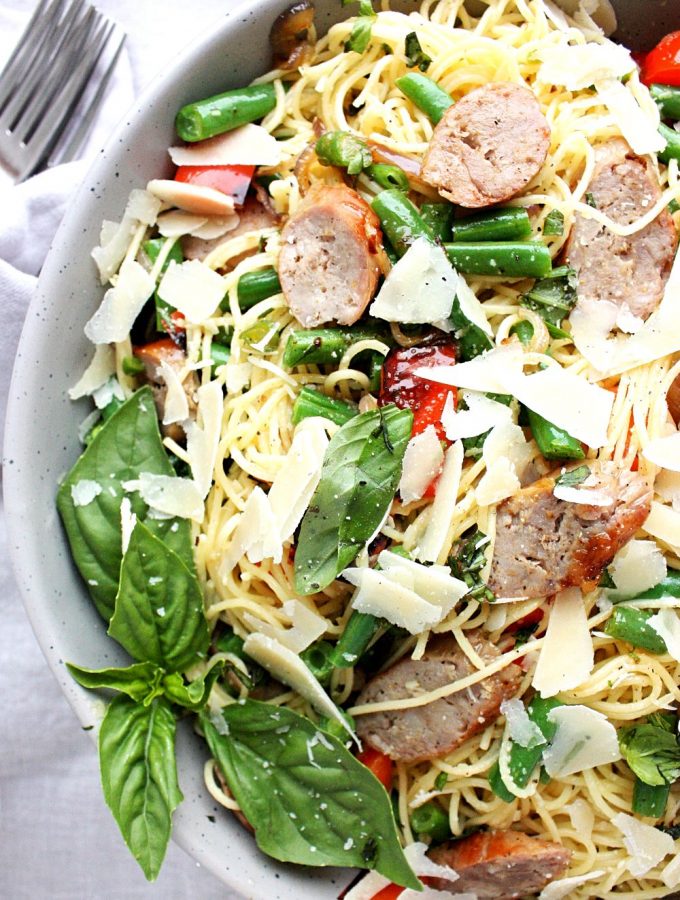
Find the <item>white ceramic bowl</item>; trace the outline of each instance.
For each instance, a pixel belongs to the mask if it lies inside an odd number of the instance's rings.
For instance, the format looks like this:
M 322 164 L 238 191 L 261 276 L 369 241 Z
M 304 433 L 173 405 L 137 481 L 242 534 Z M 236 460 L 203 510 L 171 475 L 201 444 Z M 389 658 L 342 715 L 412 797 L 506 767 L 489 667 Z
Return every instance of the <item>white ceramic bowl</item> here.
M 81 451 L 76 429 L 90 408 L 86 400 L 73 404 L 66 395 L 91 358 L 92 348 L 83 335 L 83 325 L 98 306 L 102 295 L 89 250 L 97 244 L 102 219 L 119 219 L 130 191 L 168 169 L 167 147 L 174 141 L 173 123 L 176 110 L 186 102 L 245 84 L 269 67 L 268 34 L 272 21 L 291 0 L 252 0 L 237 8 L 150 87 L 113 135 L 80 188 L 55 239 L 40 278 L 38 291 L 28 313 L 13 374 L 4 453 L 4 489 L 12 558 L 25 605 L 44 655 L 84 727 L 100 723 L 104 703 L 72 681 L 63 664 L 67 660 L 94 667 L 126 663 L 125 653 L 106 634 L 105 625 L 97 613 L 74 566 L 54 504 L 58 480 L 72 465 Z M 202 770 L 209 751 L 186 723 L 178 732 L 178 771 L 185 799 L 174 815 L 174 836 L 181 846 L 224 882 L 248 897 L 289 900 L 334 898 L 351 877 L 347 870 L 311 869 L 276 864 L 258 851 L 254 841 L 226 810 L 214 817 L 215 803 L 204 790 Z M 647 47 L 677 24 L 677 0 L 621 0 L 615 3 L 632 47 Z M 317 0 L 317 26 L 320 33 L 354 10 L 343 10 L 339 0 Z M 417 9 L 415 1 L 398 4 L 401 9 Z M 644 6 L 644 22 L 638 17 Z

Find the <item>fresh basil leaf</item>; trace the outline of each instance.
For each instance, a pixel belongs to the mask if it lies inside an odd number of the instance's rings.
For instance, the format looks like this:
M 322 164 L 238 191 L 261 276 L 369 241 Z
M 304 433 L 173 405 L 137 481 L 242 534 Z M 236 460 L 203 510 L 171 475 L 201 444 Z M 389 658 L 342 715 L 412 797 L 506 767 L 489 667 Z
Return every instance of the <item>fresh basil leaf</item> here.
M 591 473 L 590 467 L 586 465 L 576 467 L 575 469 L 560 474 L 555 480 L 555 485 L 576 486 L 585 482 Z
M 426 72 L 432 62 L 432 58 L 424 52 L 415 31 L 406 35 L 405 42 L 405 51 L 406 63 L 408 67 L 418 67 L 421 72 Z
M 585 200 L 586 204 L 594 208 L 597 208 L 597 202 L 592 192 L 586 192 L 585 196 Z
M 258 847 L 277 860 L 315 866 L 338 865 L 374 869 L 395 883 L 419 890 L 422 886 L 408 864 L 400 846 L 388 795 L 376 777 L 352 755 L 338 739 L 322 731 L 310 721 L 286 708 L 249 700 L 225 707 L 217 727 L 205 713 L 201 718 L 208 744 L 233 794 L 255 832 Z
M 575 270 L 567 266 L 562 266 L 555 269 L 546 277 L 536 281 L 530 291 L 523 295 L 520 300 L 521 305 L 538 313 L 544 320 L 552 336 L 560 338 L 569 337 L 569 334 L 561 329 L 562 320 L 566 317 L 576 304 L 577 298 L 577 278 Z
M 561 236 L 564 232 L 564 214 L 559 210 L 553 209 L 547 216 L 544 222 L 543 231 L 544 236 Z
M 120 507 L 124 495 L 122 482 L 137 479 L 142 471 L 170 476 L 174 473 L 162 444 L 151 388 L 145 386 L 127 400 L 102 427 L 61 484 L 57 497 L 57 505 L 66 530 L 74 561 L 87 585 L 98 611 L 108 621 L 113 612 L 117 592 L 122 555 L 121 540 Z M 168 545 L 193 570 L 193 560 L 190 527 L 186 520 L 147 518 L 147 527 Z M 89 503 L 77 505 L 73 497 L 72 489 L 81 482 L 91 482 L 102 490 Z M 140 520 L 145 520 L 148 508 L 134 492 L 130 497 L 132 509 Z
M 354 51 L 361 54 L 365 51 L 370 42 L 375 15 L 368 16 L 359 16 L 355 21 L 349 38 L 345 43 L 345 51 Z
M 646 784 L 653 786 L 673 783 L 680 775 L 680 747 L 674 733 L 651 724 L 643 724 L 619 729 L 618 738 L 621 750 L 629 766 L 638 778 Z
M 80 685 L 89 690 L 100 689 L 107 689 L 119 691 L 137 702 L 147 705 L 157 697 L 163 694 L 162 679 L 164 671 L 151 662 L 140 662 L 124 668 L 106 668 L 97 670 L 80 667 L 70 663 L 66 663 L 67 669 L 72 676 Z
M 165 696 L 170 702 L 195 711 L 201 710 L 206 704 L 215 681 L 220 677 L 225 666 L 224 660 L 219 660 L 201 677 L 194 680 L 188 684 L 184 683 L 182 676 L 177 672 L 166 675 L 163 679 L 162 685 Z
M 493 347 L 493 343 L 485 332 L 466 317 L 462 311 L 459 300 L 455 297 L 452 305 L 452 309 L 449 317 L 454 329 L 455 337 L 458 343 L 458 355 L 461 361 L 468 361 Z
M 171 831 L 171 814 L 183 798 L 177 780 L 174 743 L 176 726 L 173 712 L 165 699 L 157 698 L 148 706 L 143 706 L 120 694 L 112 701 L 102 722 L 99 737 L 99 749 L 102 785 L 105 799 L 112 812 L 126 843 L 148 880 L 154 880 L 158 874 L 165 854 Z
M 205 618 L 202 594 L 197 577 L 182 560 L 141 522 L 136 522 L 121 567 L 119 589 L 108 632 L 136 660 L 153 662 L 169 671 L 181 670 L 195 661 L 195 657 L 206 652 L 209 642 L 208 626 Z
M 320 482 L 302 521 L 295 557 L 295 590 L 303 594 L 315 593 L 329 584 L 350 564 L 378 527 L 393 500 L 400 478 L 404 452 L 411 434 L 413 412 L 390 405 L 355 416 L 340 428 L 332 438 L 326 451 Z
M 449 557 L 448 564 L 454 577 L 464 581 L 470 589 L 468 597 L 480 600 L 484 599 L 492 603 L 496 598 L 481 577 L 481 573 L 486 565 L 486 548 L 489 542 L 487 537 L 476 525 L 460 542 L 456 547 L 453 555 Z

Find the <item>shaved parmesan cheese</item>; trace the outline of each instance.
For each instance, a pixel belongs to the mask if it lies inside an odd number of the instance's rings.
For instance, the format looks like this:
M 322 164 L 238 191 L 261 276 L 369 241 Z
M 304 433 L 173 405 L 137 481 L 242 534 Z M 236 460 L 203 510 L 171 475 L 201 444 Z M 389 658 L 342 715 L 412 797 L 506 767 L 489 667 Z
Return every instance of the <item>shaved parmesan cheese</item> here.
M 676 853 L 672 860 L 665 866 L 661 873 L 661 879 L 666 886 L 670 888 L 677 888 L 680 884 L 680 853 Z
M 628 869 L 634 877 L 640 877 L 644 875 L 657 865 L 667 854 L 674 852 L 675 848 L 674 842 L 671 836 L 624 813 L 618 813 L 611 820 L 623 835 L 624 844 L 630 856 L 628 863 Z
M 665 578 L 667 573 L 667 566 L 665 558 L 654 541 L 650 541 L 633 539 L 617 552 L 609 567 L 609 572 L 618 591 L 629 596 L 634 596 L 655 586 Z
M 549 712 L 548 717 L 557 727 L 555 736 L 543 754 L 543 764 L 550 777 L 564 777 L 582 771 L 617 761 L 621 756 L 616 730 L 602 713 L 581 705 L 557 707 Z
M 465 279 L 463 275 L 454 269 L 456 276 L 456 296 L 462 313 L 470 322 L 478 327 L 493 339 L 493 332 L 487 319 L 482 305 Z
M 519 490 L 521 485 L 514 466 L 508 458 L 499 458 L 490 466 L 480 480 L 475 490 L 475 494 L 477 501 L 480 506 L 494 505 L 511 496 Z
M 115 354 L 114 348 L 105 344 L 98 344 L 95 349 L 94 355 L 89 365 L 79 380 L 68 392 L 70 399 L 74 400 L 90 394 L 107 382 L 110 377 L 115 374 L 116 369 Z
M 510 407 L 491 399 L 480 393 L 466 390 L 461 392 L 462 398 L 468 408 L 464 410 L 455 411 L 451 393 L 447 398 L 441 418 L 447 438 L 452 441 L 477 436 L 491 429 L 500 423 L 512 421 L 512 412 Z
M 116 377 L 111 376 L 103 385 L 93 391 L 91 396 L 97 408 L 102 409 L 106 408 L 115 398 L 121 402 L 125 400 L 125 394 L 122 387 Z
M 584 89 L 599 81 L 619 78 L 633 71 L 636 67 L 635 63 L 627 49 L 610 41 L 599 43 L 589 42 L 585 44 L 572 45 L 566 44 L 559 45 L 551 44 L 543 50 L 537 51 L 537 57 L 543 61 L 537 74 L 537 79 L 546 84 L 563 86 L 572 91 Z
M 436 487 L 435 497 L 430 510 L 430 518 L 415 554 L 417 559 L 424 562 L 436 562 L 445 547 L 452 516 L 456 503 L 462 470 L 464 451 L 461 441 L 456 441 L 446 452 L 442 471 Z
M 519 474 L 523 472 L 533 455 L 533 450 L 526 440 L 522 429 L 509 419 L 495 426 L 485 440 L 482 451 L 482 455 L 487 470 L 480 480 L 475 490 L 477 501 L 480 505 L 489 505 L 497 503 L 515 493 L 521 487 Z
M 572 587 L 558 594 L 551 609 L 546 633 L 532 682 L 533 687 L 540 692 L 542 698 L 551 697 L 561 692 L 578 686 L 589 676 L 594 664 L 594 652 L 581 593 L 578 588 Z
M 468 592 L 469 588 L 466 583 L 453 577 L 449 567 L 437 565 L 427 566 L 386 550 L 380 553 L 377 560 L 379 565 L 389 578 L 402 577 L 402 573 L 407 573 L 413 590 L 424 599 L 441 607 L 445 616 L 459 599 Z
M 652 102 L 645 110 L 639 105 L 629 87 L 616 79 L 616 76 L 603 80 L 594 80 L 597 93 L 601 101 L 608 109 L 617 127 L 635 153 L 642 155 L 650 153 L 658 153 L 666 147 L 666 141 L 658 130 L 660 121 L 658 109 Z
M 131 504 L 128 497 L 123 497 L 121 503 L 120 511 L 121 523 L 121 545 L 123 556 L 127 551 L 129 541 L 137 521 L 137 516 L 132 510 Z
M 209 220 L 207 216 L 201 216 L 179 210 L 172 210 L 159 215 L 157 224 L 160 234 L 165 237 L 172 238 L 179 237 L 191 233 L 196 229 L 207 223 Z
M 592 806 L 582 798 L 578 798 L 563 807 L 569 815 L 572 827 L 578 831 L 581 836 L 590 839 L 595 821 L 595 818 Z
M 163 359 L 160 363 L 159 370 L 167 388 L 164 405 L 163 424 L 170 424 L 187 419 L 189 414 L 188 405 L 188 399 L 176 368 Z
M 571 896 L 574 888 L 589 881 L 594 880 L 606 874 L 603 870 L 598 870 L 591 873 L 568 877 L 551 882 L 540 892 L 538 900 L 562 900 Z
M 235 212 L 231 214 L 223 216 L 212 216 L 202 225 L 193 229 L 190 235 L 205 240 L 211 240 L 219 237 L 235 229 L 238 225 L 240 221 L 240 216 Z
M 425 238 L 418 238 L 391 269 L 369 310 L 372 316 L 394 322 L 409 324 L 433 323 L 449 317 L 458 282 L 458 277 L 442 247 L 434 244 Z
M 680 431 L 676 431 L 675 433 L 652 440 L 642 451 L 642 455 L 656 465 L 664 469 L 675 472 L 680 472 Z
M 225 551 L 220 564 L 220 574 L 223 579 L 229 574 L 239 560 L 246 554 L 251 562 L 258 562 L 270 556 L 278 564 L 282 558 L 282 544 L 278 527 L 266 495 L 259 486 L 256 486 L 249 496 Z
M 183 210 L 203 216 L 226 215 L 234 212 L 234 202 L 232 197 L 212 188 L 172 180 L 154 179 L 147 184 L 147 190 L 163 201 Z
M 241 391 L 249 386 L 252 375 L 252 364 L 249 362 L 237 363 L 230 361 L 225 366 L 227 392 L 231 395 L 241 393 Z
M 669 471 L 671 470 L 662 470 L 658 474 L 654 482 L 654 491 L 675 510 L 680 512 L 680 473 Z
M 223 398 L 221 386 L 214 380 L 200 387 L 196 393 L 197 405 L 197 413 L 201 426 L 192 420 L 186 421 L 183 426 L 187 436 L 187 453 L 193 476 L 204 498 L 207 494 L 212 483 L 221 431 L 223 408 Z
M 126 261 L 121 268 L 115 286 L 106 291 L 100 306 L 85 326 L 85 334 L 95 344 L 105 344 L 123 341 L 128 335 L 135 320 L 155 288 L 155 284 L 149 273 L 135 261 Z
M 604 446 L 607 441 L 607 433 L 614 397 L 612 392 L 590 383 L 586 379 L 553 365 L 532 375 L 519 377 L 508 385 L 511 389 L 504 392 L 513 394 L 520 402 L 558 427 L 565 429 L 570 435 L 594 448 Z
M 434 425 L 429 425 L 424 431 L 410 439 L 405 451 L 399 488 L 399 492 L 404 503 L 409 503 L 415 500 L 421 499 L 428 487 L 439 472 L 443 463 L 444 453 Z
M 415 376 L 440 383 L 461 388 L 467 388 L 477 392 L 500 393 L 510 393 L 507 389 L 508 380 L 521 375 L 524 355 L 520 342 L 513 342 L 488 351 L 468 361 L 448 366 L 418 367 L 414 372 Z
M 680 511 L 662 504 L 657 501 L 652 501 L 650 514 L 641 527 L 650 535 L 662 541 L 671 547 L 676 553 L 680 555 Z
M 125 211 L 125 215 L 129 216 L 146 225 L 153 225 L 155 222 L 162 205 L 157 197 L 148 191 L 141 189 L 133 189 L 130 194 Z
M 168 151 L 173 163 L 178 166 L 212 166 L 235 165 L 275 166 L 281 162 L 282 154 L 279 142 L 261 126 L 253 124 L 246 124 L 237 128 L 212 138 L 181 146 L 170 147 Z
M 591 489 L 580 486 L 572 486 L 564 484 L 556 483 L 553 490 L 553 494 L 557 499 L 576 504 L 604 507 L 611 506 L 615 501 L 615 497 L 603 490 Z
M 74 506 L 81 507 L 89 505 L 103 490 L 101 484 L 93 480 L 86 479 L 82 479 L 71 485 L 71 496 Z
M 675 659 L 680 661 L 680 619 L 676 611 L 670 608 L 663 608 L 649 619 L 647 623 L 662 639 L 665 643 L 669 654 Z
M 292 627 L 286 629 L 277 624 L 266 622 L 249 613 L 244 613 L 244 620 L 255 632 L 263 634 L 277 641 L 295 653 L 300 653 L 317 640 L 326 630 L 326 620 L 309 609 L 299 601 L 294 599 L 285 602 L 282 607 L 284 612 L 292 621 Z
M 273 514 L 278 526 L 281 540 L 285 541 L 292 537 L 307 508 L 321 477 L 324 457 L 329 442 L 324 427 L 317 422 L 313 427 L 309 425 L 305 428 L 296 430 L 291 447 L 275 477 L 268 495 Z
M 530 749 L 545 744 L 546 740 L 538 725 L 530 719 L 523 703 L 518 699 L 503 700 L 500 709 L 501 714 L 505 716 L 507 728 L 512 741 L 522 747 Z
M 358 744 L 358 739 L 323 688 L 299 656 L 275 640 L 262 634 L 249 634 L 244 643 L 244 651 L 254 660 L 261 665 L 276 678 L 289 686 L 303 697 L 320 713 L 337 720 Z
M 383 572 L 368 568 L 349 568 L 340 573 L 345 579 L 358 588 L 350 602 L 353 609 L 383 618 L 415 635 L 439 623 L 442 617 L 441 608 L 424 600 L 410 587 L 401 585 L 392 577 Z
M 225 295 L 225 289 L 223 277 L 199 260 L 194 259 L 178 264 L 172 260 L 163 276 L 158 287 L 158 294 L 164 301 L 181 312 L 192 324 L 201 324 L 214 313 Z
M 203 520 L 204 514 L 203 497 L 194 481 L 189 479 L 163 475 L 141 472 L 138 480 L 123 482 L 123 488 L 127 491 L 137 491 L 146 504 L 158 512 L 168 516 L 192 519 L 199 523 Z
M 161 202 L 146 191 L 135 189 L 130 194 L 121 224 L 105 222 L 100 236 L 101 246 L 94 248 L 91 254 L 99 270 L 102 285 L 110 281 L 123 261 L 135 233 L 140 224 L 150 225 L 154 223 L 161 206 Z

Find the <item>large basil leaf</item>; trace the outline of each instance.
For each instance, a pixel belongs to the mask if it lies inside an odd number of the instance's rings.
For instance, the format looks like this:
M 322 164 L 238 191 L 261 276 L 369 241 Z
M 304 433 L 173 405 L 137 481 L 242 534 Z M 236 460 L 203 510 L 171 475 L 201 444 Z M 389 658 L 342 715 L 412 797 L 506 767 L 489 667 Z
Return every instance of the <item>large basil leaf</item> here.
M 310 721 L 286 708 L 248 700 L 226 707 L 222 712 L 224 723 L 217 729 L 208 715 L 203 714 L 202 723 L 209 746 L 247 820 L 253 826 L 258 845 L 264 852 L 278 860 L 314 866 L 336 865 L 375 869 L 393 882 L 419 890 L 422 886 L 410 868 L 399 843 L 389 797 L 380 782 L 335 738 L 319 729 Z
M 202 593 L 197 577 L 174 552 L 139 520 L 134 526 L 120 570 L 120 585 L 108 633 L 123 646 L 132 657 L 139 661 L 150 661 L 170 671 L 182 670 L 195 661 L 196 656 L 206 652 L 209 642 L 209 634 L 204 612 Z
M 332 438 L 326 452 L 320 481 L 302 522 L 295 557 L 295 590 L 302 594 L 315 593 L 331 583 L 354 559 L 379 526 L 393 499 L 400 479 L 404 452 L 411 434 L 413 412 L 390 405 L 358 415 L 341 427 Z
M 162 681 L 164 673 L 162 669 L 150 662 L 139 662 L 124 668 L 108 668 L 96 670 L 80 667 L 70 663 L 66 663 L 67 669 L 74 679 L 83 687 L 90 690 L 102 688 L 119 691 L 125 694 L 135 701 L 147 705 L 164 692 Z
M 658 786 L 671 783 L 680 778 L 680 747 L 674 730 L 670 731 L 663 727 L 647 723 L 619 729 L 618 738 L 622 752 L 628 764 L 637 777 L 647 785 Z
M 57 503 L 68 537 L 74 561 L 86 583 L 99 612 L 107 620 L 112 616 L 117 591 L 122 554 L 121 541 L 120 508 L 124 494 L 122 482 L 137 479 L 142 472 L 172 476 L 174 472 L 162 444 L 151 388 L 145 387 L 134 393 L 107 422 L 78 460 L 59 488 Z M 186 565 L 193 569 L 193 562 L 190 526 L 186 520 L 147 518 L 147 526 L 185 561 Z M 71 489 L 80 482 L 92 482 L 101 489 L 91 502 L 84 505 L 75 505 Z M 145 519 L 148 509 L 137 493 L 129 495 L 133 511 L 139 519 Z
M 171 831 L 171 814 L 183 798 L 177 780 L 174 743 L 175 737 L 175 717 L 167 701 L 159 697 L 148 706 L 140 705 L 122 694 L 111 702 L 101 726 L 99 741 L 101 776 L 105 799 L 112 812 L 127 845 L 149 880 L 155 880 L 163 861 Z

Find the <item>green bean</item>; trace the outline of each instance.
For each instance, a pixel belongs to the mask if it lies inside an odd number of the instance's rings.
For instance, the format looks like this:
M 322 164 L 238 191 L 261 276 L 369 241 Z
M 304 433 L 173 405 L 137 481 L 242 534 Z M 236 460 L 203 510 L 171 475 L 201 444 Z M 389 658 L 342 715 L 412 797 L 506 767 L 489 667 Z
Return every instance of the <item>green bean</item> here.
M 347 741 L 349 737 L 348 731 L 335 717 L 321 716 L 319 720 L 319 725 L 322 730 L 330 734 L 343 742 Z M 355 720 L 350 714 L 341 709 L 337 710 L 353 732 L 355 729 Z
M 543 226 L 543 236 L 561 236 L 564 232 L 564 215 L 559 209 L 553 209 L 545 218 Z
M 680 87 L 658 84 L 651 84 L 650 91 L 652 97 L 656 102 L 663 118 L 680 120 Z
M 337 424 L 342 425 L 357 414 L 358 410 L 346 402 L 329 397 L 317 390 L 307 385 L 303 388 L 293 404 L 292 417 L 292 423 L 296 425 L 305 418 L 319 416 L 330 420 Z
M 423 219 L 415 205 L 400 190 L 392 189 L 383 191 L 375 197 L 372 203 L 372 207 L 380 219 L 382 227 L 392 246 L 399 256 L 403 256 L 413 242 L 420 237 L 424 237 L 434 243 L 434 235 Z
M 334 668 L 331 658 L 333 647 L 329 642 L 321 640 L 316 642 L 300 653 L 300 658 L 321 684 L 327 683 Z
M 552 270 L 552 262 L 549 250 L 544 244 L 535 242 L 488 242 L 474 243 L 461 242 L 447 243 L 444 246 L 450 260 L 459 272 L 470 274 L 516 277 L 543 277 Z
M 245 273 L 240 277 L 237 286 L 237 295 L 239 308 L 243 313 L 259 302 L 281 292 L 281 287 L 277 272 L 272 266 L 263 269 Z M 223 309 L 224 301 L 220 308 Z
M 143 362 L 135 356 L 125 356 L 122 361 L 122 369 L 125 374 L 132 377 L 139 375 L 145 371 L 145 367 Z
M 453 222 L 453 241 L 458 242 L 466 242 L 520 240 L 532 235 L 531 226 L 527 210 L 521 207 L 503 207 L 458 219 Z
M 618 604 L 614 609 L 604 628 L 605 633 L 614 638 L 625 641 L 636 647 L 642 648 L 654 654 L 662 654 L 667 652 L 667 647 L 663 638 L 648 624 L 648 620 L 654 615 L 654 610 L 644 610 Z
M 200 141 L 234 129 L 241 125 L 261 119 L 276 106 L 276 89 L 273 82 L 240 88 L 187 104 L 179 110 L 176 119 L 176 129 L 180 138 L 189 142 Z
M 339 328 L 302 329 L 291 332 L 288 338 L 283 356 L 283 363 L 288 369 L 300 365 L 322 365 L 337 364 L 348 348 L 359 341 L 375 339 L 385 340 L 384 332 L 378 328 Z
M 399 166 L 382 163 L 373 163 L 366 170 L 367 175 L 384 189 L 398 189 L 402 191 L 409 191 L 410 185 L 407 174 Z
M 441 843 L 450 837 L 451 833 L 448 815 L 436 801 L 430 801 L 413 810 L 410 819 L 411 830 L 419 837 L 429 837 L 433 843 Z
M 414 104 L 426 114 L 435 125 L 439 122 L 448 108 L 452 106 L 454 102 L 447 92 L 425 75 L 418 73 L 409 73 L 395 80 L 395 84 Z
M 639 815 L 660 818 L 664 814 L 670 793 L 670 784 L 655 785 L 653 786 L 647 784 L 636 777 L 633 790 L 632 807 L 632 811 Z
M 354 610 L 351 615 L 340 638 L 334 648 L 331 658 L 335 668 L 345 668 L 354 666 L 366 650 L 369 644 L 384 621 L 373 615 Z
M 166 326 L 171 322 L 171 314 L 175 309 L 161 298 L 156 289 L 154 297 L 156 312 L 156 331 L 162 331 L 167 330 Z M 143 249 L 152 264 L 155 263 L 163 247 L 168 239 L 160 237 L 147 240 L 143 245 Z M 180 240 L 175 240 L 161 268 L 161 272 L 165 272 L 171 262 L 181 263 L 185 260 Z
M 663 162 L 667 163 L 672 159 L 680 160 L 680 133 L 662 123 L 659 127 L 659 132 L 666 141 L 666 148 L 658 153 L 658 158 Z
M 478 326 L 470 321 L 463 312 L 458 297 L 454 297 L 449 318 L 455 330 L 459 359 L 464 362 L 470 360 L 493 347 L 493 343 L 487 334 Z
M 420 210 L 420 214 L 423 220 L 435 238 L 443 242 L 452 240 L 452 224 L 454 209 L 453 205 L 447 202 L 426 202 L 421 205 Z
M 379 391 L 381 383 L 382 369 L 385 357 L 380 352 L 371 352 L 368 365 L 369 391 L 373 393 Z
M 317 140 L 315 147 L 316 154 L 320 162 L 325 165 L 344 168 L 349 175 L 357 175 L 372 164 L 372 153 L 365 141 L 348 131 L 337 130 L 326 132 Z
M 512 741 L 510 750 L 509 767 L 513 781 L 518 787 L 522 788 L 526 786 L 542 756 L 545 744 L 530 748 L 526 748 Z M 543 699 L 536 694 L 527 707 L 527 713 L 531 721 L 536 724 L 547 741 L 553 740 L 556 730 L 556 726 L 549 718 L 550 711 L 564 704 L 553 698 Z M 496 763 L 489 773 L 489 782 L 494 793 L 506 802 L 511 802 L 516 798 L 503 782 L 498 763 Z
M 580 442 L 563 429 L 555 425 L 528 408 L 527 413 L 529 424 L 534 438 L 543 456 L 549 459 L 583 459 L 586 455 Z
M 667 575 L 661 582 L 650 589 L 638 595 L 635 599 L 658 599 L 662 597 L 669 596 L 680 598 L 680 571 L 669 569 Z
M 211 369 L 213 379 L 216 375 L 218 368 L 224 365 L 229 361 L 230 355 L 230 347 L 213 339 L 210 350 L 212 366 Z

